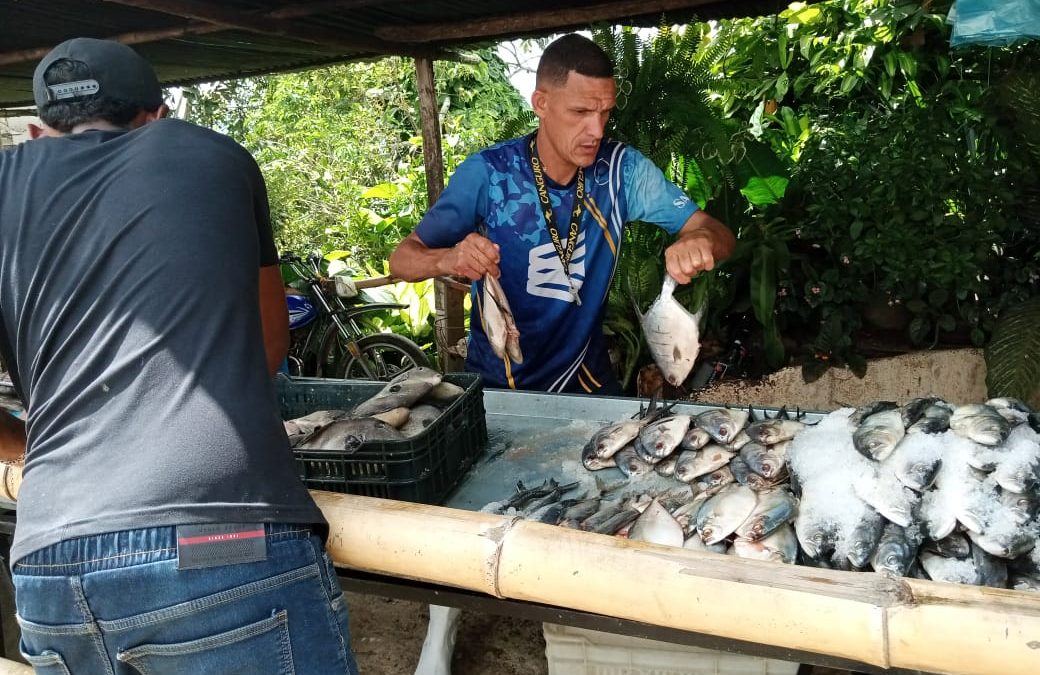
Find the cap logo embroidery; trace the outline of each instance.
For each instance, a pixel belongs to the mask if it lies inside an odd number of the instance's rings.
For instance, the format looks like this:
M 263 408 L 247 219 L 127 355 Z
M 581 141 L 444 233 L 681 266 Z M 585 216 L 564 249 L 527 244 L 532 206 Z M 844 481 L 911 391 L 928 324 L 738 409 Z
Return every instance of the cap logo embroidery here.
M 48 86 L 50 100 L 61 100 L 97 94 L 100 90 L 99 84 L 95 79 L 91 79 L 53 85 Z

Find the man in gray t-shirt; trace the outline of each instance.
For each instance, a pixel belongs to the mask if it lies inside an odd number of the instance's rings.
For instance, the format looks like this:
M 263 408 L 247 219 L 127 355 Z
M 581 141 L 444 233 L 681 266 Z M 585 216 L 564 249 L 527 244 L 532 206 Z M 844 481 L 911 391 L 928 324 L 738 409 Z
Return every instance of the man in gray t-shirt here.
M 170 672 L 223 672 L 232 661 L 242 672 L 355 673 L 342 595 L 324 548 L 327 524 L 296 473 L 269 379 L 286 353 L 287 315 L 263 179 L 249 153 L 225 136 L 181 121 L 165 119 L 161 88 L 150 66 L 125 44 L 80 38 L 60 44 L 39 64 L 34 77 L 34 93 L 44 126 L 34 139 L 0 156 L 0 352 L 29 411 L 25 425 L 0 411 L 0 459 L 25 457 L 12 564 L 25 650 L 34 666 L 53 664 L 56 653 L 71 672 L 111 672 L 123 660 L 146 672 L 160 652 Z

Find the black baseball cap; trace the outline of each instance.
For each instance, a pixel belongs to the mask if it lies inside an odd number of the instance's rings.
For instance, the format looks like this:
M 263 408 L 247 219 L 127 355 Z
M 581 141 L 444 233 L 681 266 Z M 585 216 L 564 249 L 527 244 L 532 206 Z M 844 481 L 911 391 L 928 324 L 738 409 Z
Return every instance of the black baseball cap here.
M 39 109 L 51 102 L 80 100 L 98 95 L 121 100 L 138 105 L 145 110 L 156 110 L 163 102 L 162 89 L 151 65 L 132 48 L 119 42 L 89 38 L 74 38 L 60 44 L 44 57 L 36 67 L 33 78 L 33 87 L 35 103 Z M 44 74 L 51 65 L 61 59 L 67 59 L 84 63 L 90 71 L 91 77 L 71 82 L 47 85 L 44 80 Z

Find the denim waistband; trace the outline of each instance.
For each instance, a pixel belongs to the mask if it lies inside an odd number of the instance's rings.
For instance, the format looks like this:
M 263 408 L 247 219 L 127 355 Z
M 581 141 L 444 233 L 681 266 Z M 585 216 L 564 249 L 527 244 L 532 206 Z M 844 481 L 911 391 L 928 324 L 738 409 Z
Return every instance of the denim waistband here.
M 41 576 L 65 576 L 133 566 L 178 558 L 176 526 L 162 526 L 121 531 L 68 539 L 35 551 L 19 559 L 12 568 L 18 574 Z M 268 541 L 308 538 L 314 534 L 311 524 L 266 523 L 264 527 Z

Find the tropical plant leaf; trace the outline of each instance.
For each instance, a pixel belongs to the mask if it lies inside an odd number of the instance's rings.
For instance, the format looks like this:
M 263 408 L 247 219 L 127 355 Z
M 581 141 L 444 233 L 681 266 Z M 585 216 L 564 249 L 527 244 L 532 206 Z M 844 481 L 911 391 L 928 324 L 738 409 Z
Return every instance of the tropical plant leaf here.
M 991 397 L 1007 396 L 1029 401 L 1037 391 L 1040 380 L 1040 298 L 1034 298 L 1007 310 L 999 318 L 992 337 L 984 352 L 987 369 L 986 379 L 988 392 Z

